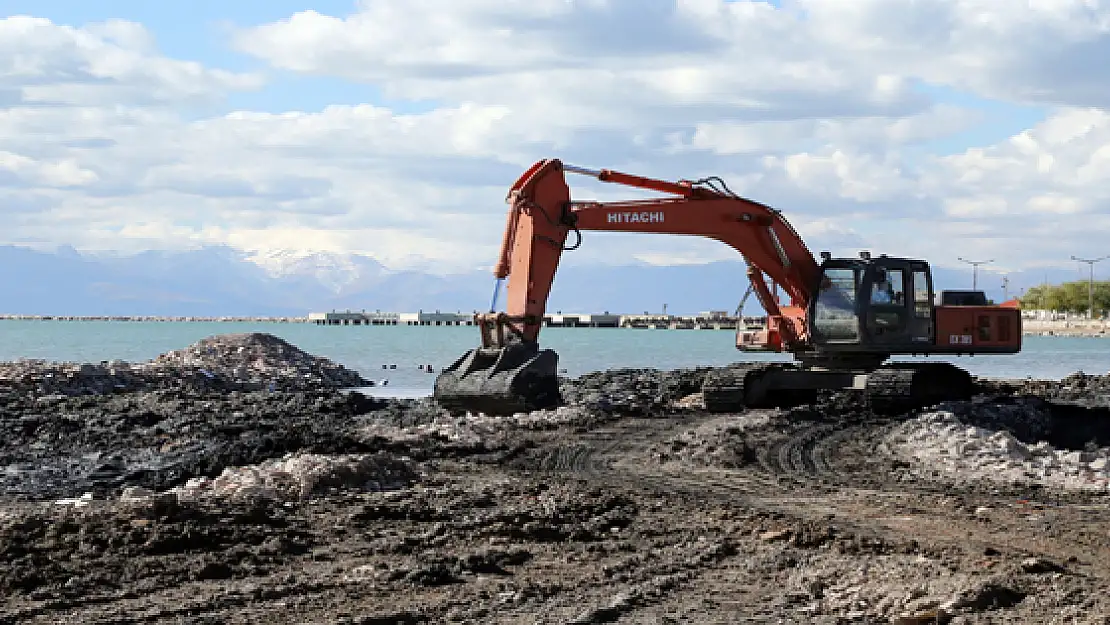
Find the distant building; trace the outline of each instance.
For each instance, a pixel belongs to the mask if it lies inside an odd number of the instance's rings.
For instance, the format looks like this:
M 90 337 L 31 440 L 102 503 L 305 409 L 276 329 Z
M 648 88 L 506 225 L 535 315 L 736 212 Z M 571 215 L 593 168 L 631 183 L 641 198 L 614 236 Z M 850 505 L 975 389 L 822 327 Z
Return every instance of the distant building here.
M 440 312 L 427 312 L 421 311 L 416 313 L 399 313 L 399 320 L 402 325 L 439 326 L 471 325 L 473 321 L 473 314 L 450 313 Z
M 545 315 L 544 322 L 545 326 L 558 327 L 619 327 L 621 318 L 619 315 L 603 314 L 564 314 Z

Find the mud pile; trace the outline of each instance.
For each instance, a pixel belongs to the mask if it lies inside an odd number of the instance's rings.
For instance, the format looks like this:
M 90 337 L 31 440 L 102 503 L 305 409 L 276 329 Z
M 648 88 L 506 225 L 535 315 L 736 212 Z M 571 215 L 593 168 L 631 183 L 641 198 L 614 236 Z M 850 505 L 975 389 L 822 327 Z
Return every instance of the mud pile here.
M 366 379 L 356 372 L 327 359 L 309 354 L 278 337 L 262 333 L 246 333 L 213 336 L 202 340 L 184 349 L 169 352 L 155 358 L 146 368 L 163 371 L 192 370 L 197 369 L 217 380 L 223 387 L 250 390 L 295 390 L 373 386 L 373 382 Z
M 1110 375 L 1094 375 L 1078 372 L 1062 378 L 1059 382 L 1032 380 L 1026 381 L 1019 387 L 1022 394 L 1041 397 L 1059 403 L 1069 403 L 1089 407 L 1110 408 Z
M 172 390 L 124 393 L 102 396 L 8 397 L 0 407 L 0 493 L 31 498 L 69 497 L 92 491 L 99 496 L 131 485 L 162 491 L 196 477 L 215 477 L 227 467 L 250 465 L 292 453 L 363 453 L 375 451 L 352 433 L 372 412 L 389 407 L 389 402 L 373 400 L 357 393 L 340 393 L 332 391 L 294 392 L 200 392 L 180 388 Z
M 93 395 L 177 388 L 185 388 L 196 391 L 265 390 L 302 390 L 373 386 L 373 382 L 365 379 L 358 373 L 325 358 L 310 355 L 276 336 L 262 333 L 214 335 L 184 349 L 167 352 L 144 364 L 114 361 L 97 364 L 81 363 L 59 363 L 36 360 L 0 363 L 0 388 L 16 394 L 61 395 Z
M 743 414 L 723 420 L 718 419 L 703 423 L 692 429 L 683 432 L 664 443 L 654 446 L 652 450 L 657 461 L 665 463 L 691 464 L 697 466 L 728 468 L 742 467 L 754 461 L 756 451 L 748 442 L 746 434 L 768 427 L 777 416 L 771 411 Z
M 561 379 L 560 391 L 566 405 L 580 407 L 591 412 L 629 416 L 648 416 L 660 414 L 675 409 L 675 403 L 690 395 L 700 392 L 703 378 L 711 368 L 698 368 L 668 371 L 662 371 L 654 369 L 620 369 L 588 373 L 574 379 Z
M 1107 438 L 1110 433 L 1110 411 L 1085 411 L 1076 424 L 1075 414 L 1069 408 L 1034 398 L 1024 398 L 1013 401 L 986 401 L 946 404 L 917 416 L 893 428 L 885 440 L 885 450 L 897 456 L 911 460 L 924 470 L 947 474 L 950 479 L 980 479 L 1016 485 L 1033 484 L 1063 489 L 1110 492 L 1110 447 Z

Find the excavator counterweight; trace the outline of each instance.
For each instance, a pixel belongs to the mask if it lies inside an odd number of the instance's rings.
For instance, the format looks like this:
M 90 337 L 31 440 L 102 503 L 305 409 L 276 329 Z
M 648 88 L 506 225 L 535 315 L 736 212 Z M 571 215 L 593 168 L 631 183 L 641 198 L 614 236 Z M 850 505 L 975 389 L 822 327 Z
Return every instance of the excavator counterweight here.
M 481 333 L 481 345 L 463 355 L 436 379 L 434 398 L 450 411 L 507 414 L 559 405 L 558 355 L 538 346 L 546 305 L 562 253 L 578 247 L 584 231 L 634 232 L 709 237 L 732 247 L 745 259 L 751 288 L 768 317 L 765 329 L 736 333 L 738 350 L 792 353 L 795 364 L 742 364 L 708 373 L 702 387 L 708 410 L 721 413 L 757 406 L 794 404 L 826 389 L 851 389 L 865 392 L 876 410 L 889 411 L 950 399 L 962 399 L 969 395 L 973 380 L 967 372 L 949 363 L 906 363 L 886 362 L 894 354 L 919 355 L 1011 354 L 1021 350 L 1020 310 L 1011 305 L 991 306 L 980 291 L 935 292 L 930 267 L 926 261 L 861 253 L 859 258 L 834 258 L 822 251 L 820 264 L 778 210 L 735 194 L 718 177 L 670 182 L 608 170 L 592 170 L 549 159 L 536 162 L 510 187 L 506 228 L 494 273 L 498 281 L 508 278 L 505 311 L 474 316 Z M 585 175 L 607 182 L 665 194 L 655 199 L 608 202 L 572 201 L 565 173 Z M 571 233 L 575 244 L 566 247 Z

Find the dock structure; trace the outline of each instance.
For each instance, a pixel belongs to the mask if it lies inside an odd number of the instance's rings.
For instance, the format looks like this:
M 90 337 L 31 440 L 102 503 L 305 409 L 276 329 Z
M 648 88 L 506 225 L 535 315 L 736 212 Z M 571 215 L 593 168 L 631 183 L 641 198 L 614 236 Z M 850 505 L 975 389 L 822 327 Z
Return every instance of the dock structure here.
M 473 325 L 473 314 L 433 312 L 399 313 L 393 312 L 356 312 L 348 311 L 338 312 L 334 311 L 321 313 L 309 313 L 308 321 L 317 325 L 385 325 L 394 326 L 398 325 L 417 326 L 450 326 Z
M 765 317 L 736 317 L 717 311 L 688 316 L 658 314 L 622 315 L 607 313 L 566 313 L 558 312 L 544 316 L 543 323 L 545 327 L 663 329 L 697 329 L 734 330 L 739 326 L 747 328 L 761 327 L 765 322 Z M 416 313 L 333 311 L 309 314 L 306 321 L 318 325 L 343 326 L 355 325 L 382 326 L 474 326 L 474 313 L 450 312 L 430 312 L 420 311 Z
M 594 327 L 615 328 L 620 327 L 621 321 L 621 316 L 607 313 L 599 314 L 566 314 L 560 312 L 550 315 L 545 315 L 543 325 L 547 327 L 574 327 L 578 328 L 589 327 Z

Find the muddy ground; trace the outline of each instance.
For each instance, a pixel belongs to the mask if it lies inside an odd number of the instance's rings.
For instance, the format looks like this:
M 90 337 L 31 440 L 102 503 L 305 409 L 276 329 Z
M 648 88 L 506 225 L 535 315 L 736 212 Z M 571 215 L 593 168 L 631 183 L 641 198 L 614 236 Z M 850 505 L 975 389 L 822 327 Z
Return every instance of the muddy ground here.
M 1090 466 L 1110 435 L 1110 380 L 1078 375 L 1060 382 L 983 383 L 975 403 L 940 407 L 968 426 L 1076 455 L 1095 479 L 1093 488 L 1065 488 L 1040 478 L 971 476 L 898 452 L 891 436 L 921 414 L 878 417 L 853 394 L 830 394 L 799 408 L 712 416 L 699 409 L 696 392 L 701 372 L 614 371 L 566 381 L 561 409 L 505 418 L 451 417 L 428 401 L 379 400 L 330 388 L 266 391 L 187 387 L 129 388 L 107 395 L 46 392 L 24 382 L 0 386 L 0 622 L 347 623 L 846 623 L 1110 623 L 1110 496 Z

